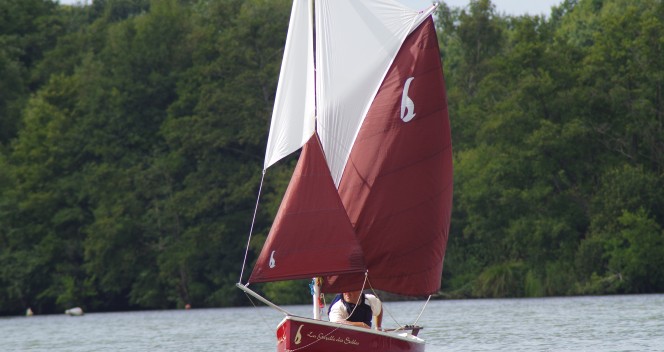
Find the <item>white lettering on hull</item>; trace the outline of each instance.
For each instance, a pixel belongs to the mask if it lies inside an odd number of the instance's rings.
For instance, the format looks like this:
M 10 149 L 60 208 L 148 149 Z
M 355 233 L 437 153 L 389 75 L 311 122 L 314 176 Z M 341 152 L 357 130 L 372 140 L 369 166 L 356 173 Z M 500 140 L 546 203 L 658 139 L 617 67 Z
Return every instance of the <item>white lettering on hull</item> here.
M 329 334 L 320 333 L 316 334 L 312 332 L 308 332 L 307 337 L 331 342 L 340 343 L 346 345 L 355 345 L 357 346 L 361 344 L 355 339 L 350 337 L 337 336 Z

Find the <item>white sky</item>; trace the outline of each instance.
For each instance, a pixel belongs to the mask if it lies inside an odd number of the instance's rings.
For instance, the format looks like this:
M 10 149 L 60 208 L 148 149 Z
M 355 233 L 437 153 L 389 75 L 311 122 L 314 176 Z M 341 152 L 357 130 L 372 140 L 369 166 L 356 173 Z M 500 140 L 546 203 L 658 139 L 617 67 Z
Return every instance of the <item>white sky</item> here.
M 87 1 L 85 0 L 59 0 L 58 2 L 61 4 L 71 4 L 84 3 Z M 91 0 L 87 0 L 88 3 L 90 3 L 93 1 Z M 56 1 L 58 0 L 54 0 Z
M 546 15 L 550 14 L 551 7 L 560 4 L 563 0 L 492 0 L 492 2 L 496 7 L 497 13 L 505 13 L 511 15 L 521 15 L 525 14 L 534 15 L 538 15 L 542 14 Z M 430 0 L 398 0 L 404 3 L 415 9 L 423 9 L 429 6 L 434 1 Z M 468 5 L 471 0 L 437 0 L 440 2 L 444 2 L 451 7 L 464 7 Z M 67 4 L 84 3 L 85 1 L 92 2 L 92 0 L 60 0 L 60 4 Z
M 549 15 L 552 7 L 560 4 L 563 0 L 490 0 L 495 5 L 497 13 L 505 13 L 509 15 L 522 15 L 526 14 L 533 15 Z M 398 0 L 404 3 L 415 9 L 421 8 L 425 8 L 431 4 L 433 0 Z M 471 0 L 438 0 L 438 2 L 444 2 L 450 7 L 467 7 Z

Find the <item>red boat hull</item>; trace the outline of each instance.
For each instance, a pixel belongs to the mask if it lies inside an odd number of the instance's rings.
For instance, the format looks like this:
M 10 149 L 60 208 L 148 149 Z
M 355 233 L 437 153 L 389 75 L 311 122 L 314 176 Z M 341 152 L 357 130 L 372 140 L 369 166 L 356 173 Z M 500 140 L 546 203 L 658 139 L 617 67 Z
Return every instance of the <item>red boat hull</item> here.
M 425 345 L 423 340 L 405 332 L 399 334 L 391 332 L 384 332 L 329 322 L 293 316 L 287 316 L 279 325 L 277 329 L 277 352 L 293 351 L 343 352 L 363 352 L 370 351 L 393 352 L 409 351 L 416 352 L 423 352 Z

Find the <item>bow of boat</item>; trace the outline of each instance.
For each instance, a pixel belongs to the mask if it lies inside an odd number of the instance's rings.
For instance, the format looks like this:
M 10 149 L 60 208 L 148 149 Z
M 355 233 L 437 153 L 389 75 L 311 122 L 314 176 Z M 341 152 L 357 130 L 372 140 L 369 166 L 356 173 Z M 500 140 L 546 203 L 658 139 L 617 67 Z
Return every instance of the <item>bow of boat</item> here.
M 425 341 L 405 330 L 397 331 L 382 331 L 295 316 L 286 316 L 279 324 L 277 330 L 277 351 L 285 351 L 352 352 L 367 351 L 396 352 L 406 351 L 419 352 L 424 351 Z

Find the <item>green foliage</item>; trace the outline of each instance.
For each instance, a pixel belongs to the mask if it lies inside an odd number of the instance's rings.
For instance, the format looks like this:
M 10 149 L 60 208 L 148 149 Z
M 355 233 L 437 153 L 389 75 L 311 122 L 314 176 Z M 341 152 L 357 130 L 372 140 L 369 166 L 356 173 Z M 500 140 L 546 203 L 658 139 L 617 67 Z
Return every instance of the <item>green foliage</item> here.
M 22 311 L 28 305 L 38 312 L 60 311 L 75 303 L 91 310 L 177 307 L 189 303 L 199 307 L 247 303 L 232 285 L 237 281 L 257 186 L 266 132 L 290 7 L 288 1 L 235 1 L 207 2 L 110 0 L 96 1 L 89 7 L 54 7 L 65 32 L 54 49 L 43 55 L 26 56 L 36 63 L 32 72 L 23 73 L 20 66 L 2 65 L 3 82 L 18 84 L 33 76 L 37 93 L 23 105 L 22 127 L 8 150 L 1 149 L 0 198 L 1 249 L 0 254 L 2 293 L 2 313 Z M 0 59 L 15 60 L 22 51 L 6 47 Z M 256 231 L 264 234 L 267 219 L 259 219 Z M 20 105 L 22 95 L 18 95 L 10 100 Z
M 524 293 L 526 297 L 540 297 L 545 295 L 545 291 L 542 283 L 540 278 L 530 269 L 526 274 L 524 285 Z
M 86 6 L 61 6 L 49 0 L 8 0 L 0 2 L 0 237 L 0 314 L 21 314 L 28 306 L 38 313 L 60 312 L 76 304 L 92 311 L 183 307 L 188 302 L 197 308 L 249 304 L 245 296 L 236 289 L 257 194 L 265 143 L 287 27 L 291 0 L 97 0 Z M 664 6 L 658 0 L 565 0 L 548 17 L 499 15 L 490 0 L 474 0 L 463 9 L 440 5 L 436 18 L 446 79 L 454 145 L 455 182 L 454 203 L 441 297 L 491 297 L 664 292 L 663 261 L 664 255 L 664 100 L 662 96 L 664 44 Z M 249 269 L 266 237 L 294 165 L 296 154 L 268 171 L 247 258 Z M 265 296 L 282 304 L 309 302 L 310 296 L 305 282 L 261 284 Z
M 624 282 L 623 277 L 619 274 L 613 274 L 604 276 L 600 276 L 594 273 L 593 273 L 586 282 L 577 284 L 576 291 L 579 294 L 592 295 L 609 294 L 623 293 Z
M 661 57 L 663 13 L 661 3 L 650 1 L 637 3 L 616 0 L 612 1 L 568 1 L 555 8 L 550 19 L 540 17 L 496 18 L 484 2 L 472 2 L 468 12 L 442 7 L 439 18 L 445 63 L 455 150 L 455 207 L 445 270 L 453 271 L 445 289 L 451 292 L 467 291 L 467 284 L 475 279 L 473 295 L 523 295 L 514 282 L 522 282 L 512 263 L 521 263 L 525 277 L 525 292 L 527 296 L 628 292 L 661 292 L 657 277 L 644 263 L 632 260 L 631 251 L 637 251 L 625 237 L 624 212 L 635 214 L 643 207 L 652 227 L 642 226 L 630 231 L 632 240 L 657 243 L 649 234 L 658 232 L 662 222 L 662 132 L 661 65 L 652 65 Z M 462 262 L 483 264 L 483 271 L 463 266 Z M 453 256 L 454 251 L 461 251 L 463 258 Z M 637 275 L 639 286 L 629 281 Z M 472 71 L 468 65 L 480 62 Z M 501 33 L 492 35 L 489 27 Z M 659 262 L 649 256 L 646 262 Z
M 660 225 L 651 218 L 642 208 L 635 213 L 625 212 L 619 219 L 621 227 L 619 235 L 612 241 L 608 243 L 609 269 L 613 272 L 619 273 L 624 280 L 624 288 L 626 292 L 633 293 L 660 292 L 664 287 L 664 274 L 661 269 L 664 262 L 664 233 Z
M 494 265 L 489 267 L 482 272 L 477 279 L 473 291 L 474 295 L 480 297 L 490 297 L 494 298 L 511 297 L 523 297 L 525 293 L 524 285 L 526 273 L 524 272 L 525 268 L 524 264 L 519 262 L 510 262 Z
M 18 133 L 21 112 L 30 93 L 30 71 L 42 57 L 44 52 L 52 48 L 58 36 L 61 32 L 61 19 L 56 15 L 57 9 L 55 2 L 40 0 L 5 0 L 0 3 L 0 146 L 6 145 Z
M 281 304 L 300 304 L 310 302 L 312 297 L 310 291 L 307 280 L 297 280 L 295 281 L 284 281 L 267 283 L 262 286 L 262 291 L 268 299 Z

